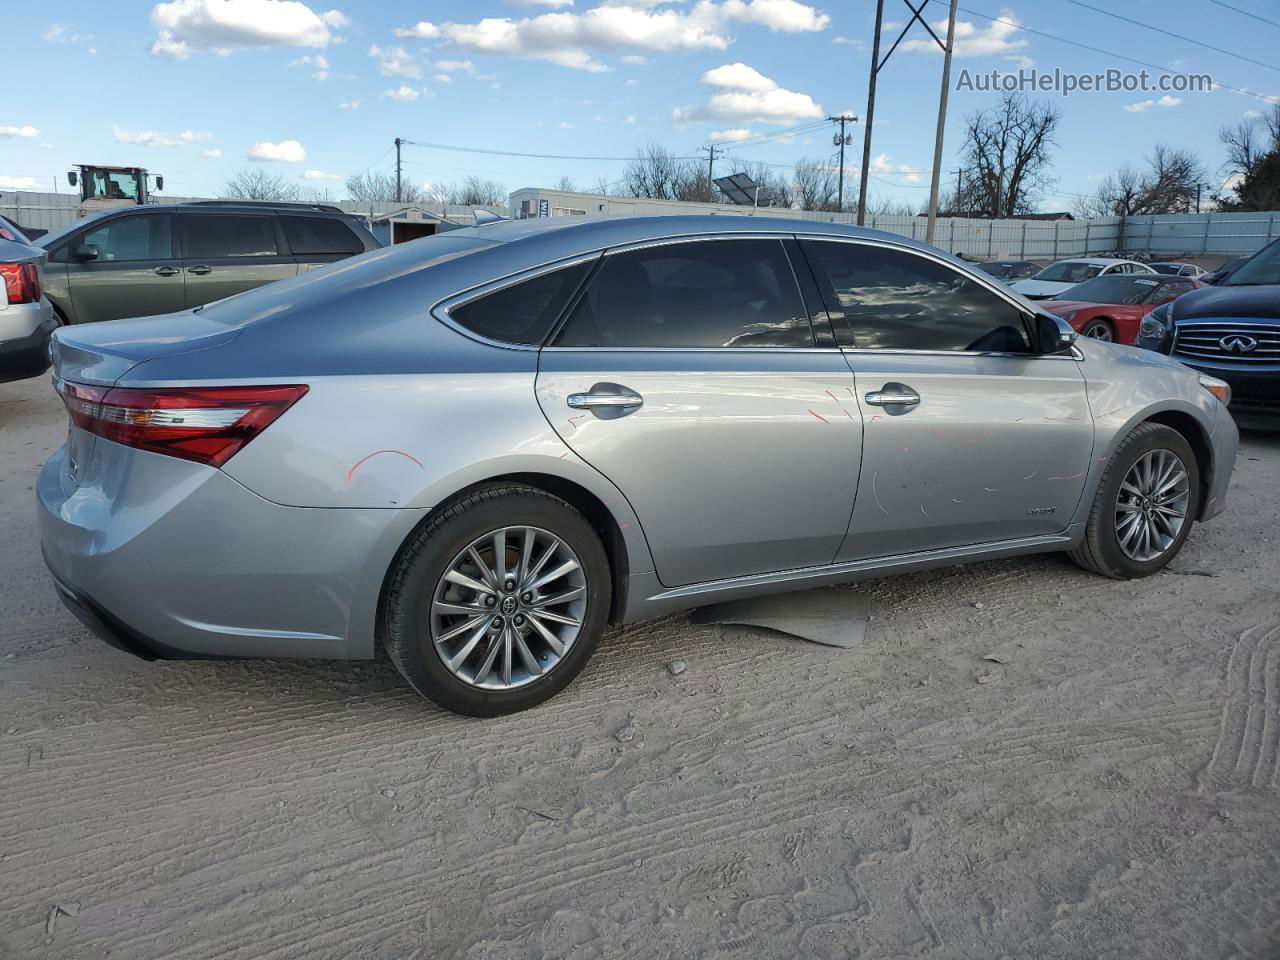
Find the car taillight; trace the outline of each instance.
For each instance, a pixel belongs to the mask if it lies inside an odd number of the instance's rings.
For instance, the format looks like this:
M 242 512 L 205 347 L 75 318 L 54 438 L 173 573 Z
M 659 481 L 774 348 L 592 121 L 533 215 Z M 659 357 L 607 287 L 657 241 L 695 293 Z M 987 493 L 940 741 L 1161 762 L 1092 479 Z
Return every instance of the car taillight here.
M 59 380 L 56 385 L 74 424 L 92 434 L 132 447 L 186 459 L 216 467 L 221 466 L 304 395 L 309 388 L 305 385 L 153 389 L 96 387 Z
M 9 305 L 40 301 L 41 291 L 39 273 L 35 263 L 20 263 L 14 264 L 0 263 L 0 276 L 3 280 Z

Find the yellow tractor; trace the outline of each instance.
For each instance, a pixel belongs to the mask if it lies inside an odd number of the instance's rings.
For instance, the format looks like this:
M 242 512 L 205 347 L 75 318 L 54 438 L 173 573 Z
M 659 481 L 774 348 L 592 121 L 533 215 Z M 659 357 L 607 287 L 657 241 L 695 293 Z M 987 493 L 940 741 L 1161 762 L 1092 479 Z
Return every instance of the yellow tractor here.
M 77 165 L 77 169 L 68 172 L 67 179 L 72 187 L 80 187 L 80 202 L 77 215 L 81 218 L 106 209 L 150 203 L 150 190 L 159 191 L 163 189 L 163 176 L 154 176 L 154 189 L 149 185 L 149 173 L 144 168 L 101 165 Z

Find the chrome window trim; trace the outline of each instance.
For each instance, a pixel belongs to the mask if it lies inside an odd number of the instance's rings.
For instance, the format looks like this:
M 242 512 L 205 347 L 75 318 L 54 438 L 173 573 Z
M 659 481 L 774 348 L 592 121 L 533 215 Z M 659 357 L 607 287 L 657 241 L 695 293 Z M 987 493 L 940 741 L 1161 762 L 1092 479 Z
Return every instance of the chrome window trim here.
M 714 346 L 692 347 L 610 347 L 588 346 L 549 346 L 542 348 L 544 352 L 575 353 L 589 351 L 605 353 L 719 353 L 736 356 L 741 355 L 757 354 L 773 356 L 783 353 L 804 354 L 841 354 L 841 349 L 837 347 L 739 347 Z
M 599 259 L 603 251 L 598 249 L 586 254 L 580 254 L 559 260 L 547 262 L 468 289 L 440 300 L 428 310 L 431 315 L 450 328 L 474 341 L 500 349 L 535 352 L 543 349 L 541 344 L 521 344 L 492 339 L 469 329 L 455 319 L 449 311 L 475 300 L 545 274 Z
M 739 233 L 704 233 L 645 239 L 607 248 L 603 251 L 605 256 L 645 249 L 689 242 L 697 242 L 717 240 L 775 240 L 780 243 L 795 235 L 792 231 L 754 231 Z
M 1061 359 L 1083 361 L 1083 354 L 1073 345 L 1070 355 L 1001 352 L 860 348 L 838 348 L 849 353 L 883 354 L 929 356 L 973 356 L 1006 357 L 1025 359 Z M 955 263 L 928 250 L 905 244 L 871 238 L 845 236 L 826 234 L 796 234 L 796 239 L 814 241 L 834 241 L 888 249 L 918 255 L 960 273 Z M 961 274 L 976 280 L 983 287 L 1019 311 L 1025 318 L 1034 320 L 1039 311 L 1028 312 L 1026 305 L 1011 297 L 1007 288 L 993 277 L 988 278 L 975 268 L 971 268 Z

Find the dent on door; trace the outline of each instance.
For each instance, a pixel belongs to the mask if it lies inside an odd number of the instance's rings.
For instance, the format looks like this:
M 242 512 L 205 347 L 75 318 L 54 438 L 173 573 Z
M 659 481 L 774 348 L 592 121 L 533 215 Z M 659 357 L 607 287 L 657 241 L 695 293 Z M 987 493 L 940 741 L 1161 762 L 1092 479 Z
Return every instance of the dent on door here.
M 1075 362 L 1053 359 L 995 357 L 915 358 L 864 354 L 851 355 L 865 420 L 862 477 L 848 537 L 840 549 L 839 560 L 850 560 L 1058 533 L 1068 525 L 1082 494 L 1092 455 L 1094 430 L 1083 379 Z M 881 405 L 867 402 L 887 395 L 919 395 L 916 402 Z
M 543 351 L 536 395 L 547 419 L 566 444 L 623 492 L 642 524 L 662 582 L 670 586 L 824 564 L 832 560 L 846 530 L 857 483 L 862 425 L 849 370 L 840 354 L 774 352 L 763 358 L 746 350 L 689 354 L 592 351 Z

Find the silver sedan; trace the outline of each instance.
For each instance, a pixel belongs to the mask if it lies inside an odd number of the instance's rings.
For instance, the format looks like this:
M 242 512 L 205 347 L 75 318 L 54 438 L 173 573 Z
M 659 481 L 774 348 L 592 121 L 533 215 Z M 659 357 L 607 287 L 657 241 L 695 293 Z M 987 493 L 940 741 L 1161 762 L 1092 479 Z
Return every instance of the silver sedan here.
M 719 217 L 524 220 L 465 229 L 368 254 L 188 312 L 58 330 L 53 339 L 54 378 L 70 414 L 69 436 L 38 477 L 43 552 L 65 603 L 108 642 L 145 657 L 372 657 L 378 642 L 417 691 L 453 711 L 486 716 L 527 708 L 557 693 L 582 669 L 606 627 L 717 601 L 1004 556 L 1059 550 L 1107 578 L 1139 578 L 1164 568 L 1199 521 L 1221 512 L 1238 441 L 1225 385 L 1155 353 L 1086 341 L 991 278 L 936 250 L 895 236 L 823 223 Z

